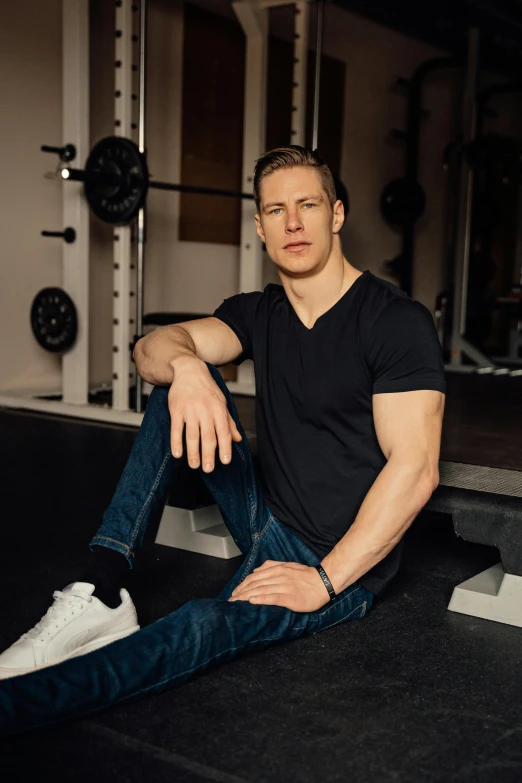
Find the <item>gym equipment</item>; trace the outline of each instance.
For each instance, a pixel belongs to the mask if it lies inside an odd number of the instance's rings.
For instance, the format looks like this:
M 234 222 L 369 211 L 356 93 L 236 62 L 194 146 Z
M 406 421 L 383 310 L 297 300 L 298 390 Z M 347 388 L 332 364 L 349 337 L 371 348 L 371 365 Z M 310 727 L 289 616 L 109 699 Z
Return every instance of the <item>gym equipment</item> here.
M 320 83 L 321 63 L 323 40 L 324 0 L 318 0 L 317 5 L 317 19 L 316 42 L 316 52 L 314 82 L 314 100 L 313 109 L 312 132 L 312 150 L 317 149 L 318 145 L 319 106 L 320 102 Z
M 229 533 L 214 499 L 207 489 L 198 471 L 191 468 L 184 462 L 177 466 L 176 479 L 172 485 L 169 497 L 163 511 L 155 539 L 155 543 L 227 559 L 241 555 L 240 551 Z
M 400 286 L 408 295 L 412 296 L 415 235 L 415 224 L 423 215 L 426 204 L 426 197 L 423 189 L 418 180 L 418 164 L 421 124 L 427 113 L 422 107 L 423 88 L 426 78 L 433 72 L 441 69 L 460 67 L 465 63 L 461 57 L 445 57 L 428 60 L 417 67 L 410 79 L 395 77 L 394 86 L 406 91 L 408 101 L 406 130 L 393 129 L 390 133 L 391 138 L 405 142 L 405 172 L 403 177 L 395 179 L 386 186 L 381 194 L 380 205 L 382 214 L 389 222 L 402 227 L 402 248 L 400 253 L 394 260 L 384 262 L 382 271 L 396 278 Z
M 439 465 L 440 483 L 425 508 L 429 510 L 451 515 L 456 534 L 467 541 L 497 547 L 502 561 L 459 585 L 454 589 L 448 610 L 512 625 L 522 627 L 522 529 L 520 523 L 522 508 L 522 472 L 466 464 L 441 461 Z
M 39 387 L 0 394 L 0 402 L 3 406 L 139 427 L 142 419 L 141 379 L 137 378 L 129 347 L 142 331 L 144 291 L 143 278 L 145 247 L 145 202 L 137 212 L 137 226 L 113 224 L 112 328 L 111 332 L 112 366 L 104 388 L 107 395 L 102 404 L 94 403 L 89 375 L 91 300 L 89 296 L 90 266 L 90 211 L 81 180 L 62 187 L 63 221 L 60 225 L 73 228 L 77 235 L 74 243 L 62 242 L 61 285 L 75 303 L 80 330 L 74 346 L 62 356 L 60 379 L 55 387 L 43 396 Z M 231 5 L 246 38 L 245 97 L 243 113 L 242 178 L 239 192 L 248 194 L 248 198 L 241 197 L 241 225 L 238 292 L 262 289 L 263 249 L 255 230 L 253 201 L 251 196 L 253 163 L 263 151 L 266 119 L 265 95 L 269 25 L 269 5 L 279 5 L 278 0 L 267 0 L 261 4 L 241 0 Z M 76 160 L 81 161 L 78 170 L 89 157 L 91 148 L 89 141 L 90 111 L 88 74 L 90 56 L 88 3 L 62 2 L 62 67 L 63 145 L 45 146 L 45 151 L 58 155 L 65 167 L 74 171 Z M 115 137 L 137 141 L 140 155 L 145 155 L 145 123 L 146 81 L 145 76 L 146 0 L 118 0 L 114 8 L 114 71 L 106 76 L 113 81 Z M 294 75 L 292 87 L 292 142 L 304 145 L 307 58 L 299 55 L 308 52 L 308 1 L 295 0 Z M 126 189 L 132 203 L 123 204 L 123 209 L 135 210 L 143 190 L 150 186 L 145 179 L 135 183 L 132 167 L 127 160 L 119 174 L 107 157 L 104 183 L 96 174 L 87 186 L 93 188 L 92 199 L 102 201 L 104 187 L 111 220 L 122 204 L 118 199 Z M 245 362 L 237 369 L 237 380 L 228 384 L 231 392 L 249 395 L 256 393 L 252 362 Z M 182 50 L 180 46 L 176 51 L 177 65 L 181 68 Z M 220 194 L 210 188 L 185 191 Z M 126 145 L 125 150 L 133 161 L 135 149 Z M 131 411 L 131 400 L 135 397 L 137 405 Z M 138 199 L 132 191 L 137 183 Z M 118 192 L 115 200 L 111 188 Z
M 520 255 L 522 223 L 521 155 L 522 147 L 519 141 L 499 134 L 482 134 L 482 123 L 489 99 L 496 94 L 522 94 L 521 82 L 490 86 L 477 95 L 480 36 L 477 29 L 471 29 L 469 35 L 466 87 L 463 105 L 461 142 L 452 146 L 460 152 L 453 168 L 459 174 L 457 223 L 450 233 L 457 237 L 450 243 L 453 265 L 453 281 L 447 280 L 446 312 L 451 301 L 451 319 L 448 312 L 440 332 L 446 349 L 446 333 L 450 359 L 447 370 L 461 372 L 489 372 L 495 375 L 521 375 L 520 371 L 498 366 L 497 362 L 520 364 L 518 353 L 522 321 L 516 295 L 497 296 L 488 289 L 496 269 L 492 248 L 496 240 L 498 245 L 498 220 L 507 220 L 507 215 L 516 212 L 515 260 L 511 282 L 521 283 Z M 492 310 L 503 309 L 507 318 L 516 322 L 510 326 L 509 356 L 492 358 L 486 354 L 484 343 L 492 327 Z M 445 171 L 451 171 L 449 150 L 445 156 Z M 440 324 L 443 310 L 437 310 Z M 509 230 L 503 240 L 509 242 Z M 510 206 L 505 207 L 506 197 Z
M 53 353 L 64 353 L 72 348 L 76 340 L 78 328 L 78 323 L 75 305 L 67 293 L 60 288 L 50 287 L 42 290 L 38 293 L 33 301 L 31 309 L 31 324 L 34 336 L 40 345 L 46 350 Z
M 77 152 L 76 147 L 72 144 L 67 144 L 64 146 L 52 146 L 44 145 L 41 147 L 41 151 L 45 152 L 58 154 L 60 158 L 63 162 L 69 162 L 75 159 Z
M 453 314 L 452 312 L 451 360 L 450 368 L 463 365 L 463 353 L 480 367 L 488 367 L 493 363 L 465 338 L 467 309 L 467 283 L 469 274 L 472 220 L 472 199 L 474 179 L 474 171 L 463 157 L 461 161 L 458 213 L 457 235 L 455 249 Z M 464 146 L 471 144 L 476 137 L 477 125 L 476 98 L 479 64 L 480 34 L 478 28 L 471 28 L 469 32 L 466 78 L 462 117 L 462 138 Z
M 72 227 L 68 227 L 61 231 L 41 231 L 41 236 L 48 237 L 53 237 L 62 238 L 66 243 L 71 244 L 75 242 L 76 238 L 76 231 Z
M 144 133 L 144 40 L 145 16 L 141 15 L 140 76 L 141 80 L 139 121 L 140 135 L 139 146 L 127 138 L 120 136 L 108 137 L 97 142 L 89 154 L 84 169 L 63 167 L 60 174 L 64 180 L 83 182 L 86 199 L 93 212 L 102 220 L 111 224 L 126 225 L 138 215 L 137 241 L 138 245 L 137 306 L 136 333 L 131 341 L 132 346 L 143 333 L 143 272 L 145 217 L 143 209 L 149 187 L 173 191 L 253 200 L 253 194 L 208 187 L 191 186 L 150 180 L 145 154 Z M 320 67 L 322 43 L 322 27 L 323 5 L 318 3 L 318 33 L 316 62 L 313 123 L 317 140 L 320 81 Z M 348 190 L 337 177 L 335 181 L 337 195 L 343 203 L 346 216 L 349 210 Z M 303 24 L 306 28 L 308 8 L 306 4 L 305 17 L 296 19 L 296 26 L 301 30 L 296 48 L 303 48 Z M 142 379 L 136 375 L 136 411 L 141 412 Z M 171 313 L 164 313 L 163 323 L 179 323 L 182 319 Z M 294 90 L 303 88 L 294 80 Z M 293 135 L 299 136 L 298 130 L 292 130 Z M 192 320 L 191 314 L 186 314 L 188 320 Z M 293 115 L 293 122 L 299 119 Z M 292 141 L 302 141 L 298 137 Z
M 149 187 L 164 190 L 253 200 L 253 194 L 208 187 L 191 186 L 150 180 L 145 156 L 134 142 L 128 138 L 114 136 L 105 138 L 96 143 L 88 157 L 84 169 L 62 168 L 61 175 L 64 180 L 84 181 L 85 195 L 91 209 L 100 219 L 107 223 L 125 225 L 134 219 L 145 202 Z
M 403 177 L 392 180 L 384 189 L 381 195 L 380 206 L 382 214 L 390 223 L 402 226 L 412 225 L 420 219 L 424 213 L 426 204 L 426 196 L 422 186 L 416 181 Z
M 319 115 L 320 101 L 320 81 L 323 38 L 324 0 L 318 0 L 316 4 L 317 6 L 317 19 L 316 42 L 314 82 L 314 98 L 312 120 L 312 149 L 316 150 L 318 146 Z M 348 190 L 339 177 L 333 175 L 334 183 L 336 191 L 336 198 L 343 203 L 345 218 L 349 215 L 350 205 Z
M 90 207 L 96 216 L 106 223 L 124 225 L 131 223 L 138 215 L 138 229 L 137 233 L 138 249 L 137 300 L 137 329 L 130 345 L 134 345 L 143 333 L 143 305 L 145 234 L 145 218 L 144 207 L 149 187 L 164 190 L 253 200 L 253 194 L 214 188 L 183 185 L 150 180 L 144 149 L 144 120 L 140 120 L 140 146 L 125 137 L 106 137 L 95 144 L 88 157 L 84 169 L 62 168 L 61 175 L 64 180 L 83 181 L 85 196 Z M 136 372 L 136 412 L 142 412 L 142 399 L 143 381 Z M 140 117 L 144 116 L 144 106 L 140 103 Z M 168 323 L 177 323 L 183 320 L 175 318 Z M 188 313 L 184 320 L 193 320 Z
M 139 101 L 138 124 L 138 149 L 141 155 L 145 155 L 146 103 L 146 67 L 147 61 L 146 52 L 147 30 L 147 0 L 142 0 L 140 8 L 139 66 Z M 146 215 L 144 205 L 142 205 L 138 212 L 136 239 L 137 243 L 137 271 L 136 336 L 143 334 L 144 288 L 144 271 L 146 228 Z M 135 403 L 134 408 L 137 413 L 141 413 L 143 409 L 143 380 L 136 370 L 135 377 Z

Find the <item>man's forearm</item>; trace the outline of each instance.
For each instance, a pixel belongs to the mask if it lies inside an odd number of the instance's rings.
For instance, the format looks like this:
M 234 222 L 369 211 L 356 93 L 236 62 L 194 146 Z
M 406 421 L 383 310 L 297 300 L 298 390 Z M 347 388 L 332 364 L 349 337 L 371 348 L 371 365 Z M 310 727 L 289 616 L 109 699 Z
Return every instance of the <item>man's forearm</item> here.
M 196 352 L 196 347 L 190 334 L 180 326 L 170 326 L 157 329 L 145 337 L 139 340 L 134 351 L 134 357 L 138 372 L 145 381 L 154 385 L 171 385 L 174 379 L 174 368 L 177 362 L 186 358 L 197 359 Z
M 431 496 L 438 482 L 427 470 L 424 466 L 406 464 L 390 458 L 367 494 L 352 526 L 327 556 L 323 559 L 322 564 L 337 594 L 356 581 L 386 556 L 398 543 Z

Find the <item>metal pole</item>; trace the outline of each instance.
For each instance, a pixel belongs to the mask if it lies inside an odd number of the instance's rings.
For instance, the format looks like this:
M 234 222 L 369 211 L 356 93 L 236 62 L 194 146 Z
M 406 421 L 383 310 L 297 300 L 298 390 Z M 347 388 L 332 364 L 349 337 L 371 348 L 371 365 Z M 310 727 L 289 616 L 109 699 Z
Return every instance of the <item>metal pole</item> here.
M 246 47 L 242 167 L 242 191 L 251 193 L 254 162 L 262 153 L 265 148 L 266 132 L 266 105 L 269 11 L 260 4 L 241 1 L 232 3 L 233 9 L 246 37 Z M 252 200 L 243 199 L 241 205 L 241 231 L 239 261 L 239 293 L 262 290 L 263 255 L 262 246 L 256 234 L 254 218 L 257 209 Z M 249 395 L 255 394 L 255 380 L 252 361 L 246 361 L 238 368 L 237 383 L 229 382 L 228 387 L 232 391 Z
M 140 43 L 139 66 L 139 135 L 138 145 L 140 152 L 145 153 L 145 123 L 146 101 L 146 47 L 147 25 L 147 0 L 141 0 L 140 19 Z
M 72 350 L 62 357 L 62 403 L 87 405 L 89 386 L 89 210 L 80 185 L 63 188 L 63 226 L 75 227 L 77 241 L 73 243 L 64 243 L 62 251 L 62 286 L 74 300 L 78 314 L 78 337 Z M 67 153 L 67 145 L 74 144 L 78 158 L 83 161 L 87 153 L 89 144 L 89 11 L 87 0 L 62 0 L 63 34 L 62 38 L 63 54 L 62 64 L 63 74 L 63 142 Z
M 146 107 L 146 50 L 147 20 L 147 0 L 141 0 L 140 15 L 140 42 L 139 65 L 139 132 L 138 145 L 141 153 L 145 153 L 145 129 Z M 137 242 L 137 298 L 136 333 L 138 337 L 142 337 L 143 327 L 144 299 L 144 269 L 145 247 L 145 208 L 143 207 L 139 210 L 138 217 Z M 136 370 L 136 394 L 135 409 L 139 414 L 142 410 L 142 400 L 143 380 Z
M 135 328 L 133 274 L 132 265 L 131 229 L 129 225 L 114 227 L 113 270 L 113 322 L 112 403 L 113 411 L 130 411 L 129 393 L 130 381 L 134 379 L 134 375 L 129 348 Z M 115 56 L 114 69 L 115 77 L 114 88 L 115 136 L 129 138 L 132 132 L 132 121 L 133 43 L 132 38 L 135 3 L 131 0 L 122 0 L 115 4 Z
M 294 54 L 291 127 L 291 144 L 305 146 L 306 95 L 307 85 L 308 40 L 309 6 L 308 0 L 296 0 L 295 4 L 294 41 Z
M 318 0 L 317 5 L 317 26 L 316 49 L 314 88 L 313 122 L 312 139 L 312 150 L 317 149 L 318 143 L 319 112 L 320 90 L 320 81 L 323 35 L 324 0 Z
M 455 277 L 453 319 L 453 336 L 451 356 L 451 363 L 460 365 L 462 361 L 462 352 L 459 338 L 464 335 L 466 327 L 468 280 L 472 214 L 473 186 L 473 170 L 467 163 L 463 155 L 460 189 L 459 220 L 457 242 L 457 255 L 455 267 Z M 466 84 L 463 106 L 462 125 L 463 144 L 468 145 L 476 136 L 477 112 L 476 96 L 479 62 L 479 29 L 473 28 L 469 30 Z

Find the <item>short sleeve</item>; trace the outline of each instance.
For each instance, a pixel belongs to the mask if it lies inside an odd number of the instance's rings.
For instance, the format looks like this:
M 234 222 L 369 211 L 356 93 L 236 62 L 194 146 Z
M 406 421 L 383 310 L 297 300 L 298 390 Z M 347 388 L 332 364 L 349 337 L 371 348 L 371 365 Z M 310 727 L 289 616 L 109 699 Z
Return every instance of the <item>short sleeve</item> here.
M 423 304 L 405 297 L 397 297 L 388 304 L 372 326 L 367 351 L 367 360 L 372 376 L 373 385 L 372 394 L 421 390 L 435 390 L 445 393 L 446 389 L 443 356 L 434 321 L 430 312 Z
M 238 338 L 242 346 L 243 352 L 233 363 L 237 365 L 248 359 L 253 359 L 253 330 L 254 318 L 256 306 L 262 294 L 261 292 L 254 292 L 245 294 L 239 294 L 226 299 L 223 302 L 212 315 L 227 324 L 234 332 Z

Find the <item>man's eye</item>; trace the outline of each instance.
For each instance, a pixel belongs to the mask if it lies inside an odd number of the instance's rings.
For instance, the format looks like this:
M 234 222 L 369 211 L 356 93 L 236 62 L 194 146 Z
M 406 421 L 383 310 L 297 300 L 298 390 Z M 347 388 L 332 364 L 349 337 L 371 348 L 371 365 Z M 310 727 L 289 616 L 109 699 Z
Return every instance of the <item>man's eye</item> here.
M 279 208 L 275 208 L 277 209 L 272 210 L 271 214 L 275 214 L 280 212 L 282 210 Z
M 303 206 L 307 207 L 314 207 L 315 205 L 311 203 L 308 203 Z

